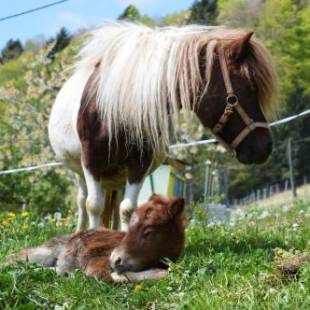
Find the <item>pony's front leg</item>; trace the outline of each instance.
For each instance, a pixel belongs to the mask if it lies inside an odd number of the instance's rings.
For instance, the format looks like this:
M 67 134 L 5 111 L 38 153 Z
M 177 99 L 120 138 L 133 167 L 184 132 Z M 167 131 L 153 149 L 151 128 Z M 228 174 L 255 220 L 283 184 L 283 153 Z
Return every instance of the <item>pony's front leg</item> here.
M 131 215 L 136 207 L 137 207 L 138 196 L 140 191 L 143 184 L 143 180 L 137 183 L 131 183 L 127 180 L 124 197 L 120 205 L 120 210 L 121 230 L 123 231 L 127 231 L 128 229 L 128 225 Z
M 87 190 L 86 186 L 85 181 L 82 177 L 78 175 L 77 178 L 77 182 L 78 190 L 77 195 L 78 215 L 78 221 L 76 230 L 77 232 L 83 230 L 87 228 L 87 216 L 86 209 L 85 205 L 87 196 Z
M 94 178 L 94 177 L 87 168 L 82 164 L 87 188 L 86 210 L 87 210 L 88 215 L 89 219 L 89 227 L 90 229 L 97 228 L 101 226 L 102 226 L 101 219 L 101 214 L 103 210 L 103 195 L 101 187 L 100 180 L 99 181 Z

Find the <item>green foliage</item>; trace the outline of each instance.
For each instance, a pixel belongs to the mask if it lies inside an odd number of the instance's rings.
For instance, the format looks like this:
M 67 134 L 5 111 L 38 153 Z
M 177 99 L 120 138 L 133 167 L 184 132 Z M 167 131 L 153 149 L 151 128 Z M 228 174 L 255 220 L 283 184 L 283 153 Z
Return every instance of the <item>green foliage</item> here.
M 140 16 L 140 13 L 138 9 L 133 5 L 129 5 L 124 11 L 118 18 L 120 20 L 136 21 L 139 20 Z
M 191 13 L 189 10 L 183 10 L 178 12 L 170 14 L 169 14 L 162 18 L 161 23 L 164 26 L 179 25 L 179 26 L 187 24 Z
M 47 133 L 47 127 L 50 110 L 56 95 L 67 78 L 69 73 L 66 68 L 72 64 L 75 44 L 64 50 L 54 62 L 45 56 L 51 49 L 43 49 L 28 62 L 24 64 L 25 68 L 23 79 L 25 84 L 23 88 L 17 88 L 14 80 L 9 80 L 0 90 L 0 100 L 5 110 L 1 117 L 0 130 L 1 134 L 0 141 L 0 170 L 4 170 L 19 167 L 30 166 L 34 164 L 45 163 L 51 161 L 55 161 L 53 153 L 50 148 Z M 42 213 L 64 209 L 67 205 L 66 197 L 70 193 L 70 183 L 65 174 L 55 170 L 44 170 L 32 173 L 24 173 L 0 176 L 0 197 L 6 209 L 20 209 L 23 204 L 27 207 L 37 209 Z
M 280 79 L 281 100 L 282 98 L 283 102 L 295 87 L 293 77 L 296 73 L 296 53 L 298 44 L 296 31 L 299 24 L 298 7 L 290 0 L 266 0 L 264 8 L 264 14 L 261 16 L 258 28 L 259 35 L 263 38 L 264 42 L 271 51 Z
M 246 0 L 218 0 L 218 9 L 219 13 L 217 19 L 218 23 L 238 28 L 239 27 L 252 29 L 257 27 L 262 12 L 263 6 L 263 0 L 244 1 Z
M 22 54 L 24 50 L 20 40 L 18 40 L 10 39 L 6 44 L 6 46 L 2 49 L 1 54 L 1 58 L 3 62 L 7 62 L 11 60 L 13 60 L 17 58 Z
M 191 7 L 191 14 L 189 18 L 189 23 L 200 24 L 204 24 L 211 25 L 215 24 L 216 20 L 217 12 L 217 0 L 196 0 Z
M 25 83 L 23 77 L 27 69 L 26 67 L 26 63 L 31 60 L 31 56 L 30 54 L 25 52 L 19 58 L 6 63 L 5 64 L 5 65 L 0 66 L 0 87 L 4 86 L 6 84 L 11 81 L 14 81 L 14 85 L 18 88 L 23 88 L 25 87 Z
M 118 18 L 118 20 L 125 20 L 134 22 L 138 22 L 149 26 L 152 27 L 156 25 L 156 23 L 153 19 L 146 15 L 141 15 L 138 9 L 133 5 L 129 5 L 124 11 Z

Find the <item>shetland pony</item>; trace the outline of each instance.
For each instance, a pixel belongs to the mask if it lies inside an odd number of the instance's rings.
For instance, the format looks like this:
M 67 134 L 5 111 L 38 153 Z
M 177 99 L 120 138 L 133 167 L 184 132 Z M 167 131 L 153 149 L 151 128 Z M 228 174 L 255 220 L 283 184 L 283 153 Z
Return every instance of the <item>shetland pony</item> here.
M 86 229 L 88 216 L 90 229 L 101 226 L 101 215 L 103 211 L 103 189 L 119 189 L 126 184 L 124 197 L 120 204 L 121 230 L 127 230 L 130 216 L 137 204 L 137 198 L 145 177 L 161 163 L 166 156 L 169 145 L 174 138 L 176 118 L 181 109 L 195 112 L 203 125 L 214 133 L 225 147 L 233 151 L 240 162 L 247 164 L 264 162 L 271 153 L 272 142 L 266 116 L 275 107 L 276 77 L 269 53 L 259 41 L 250 33 L 240 30 L 199 26 L 170 27 L 153 29 L 142 25 L 118 22 L 107 24 L 93 32 L 89 41 L 81 51 L 74 73 L 59 92 L 51 113 L 49 125 L 49 136 L 51 144 L 57 156 L 63 163 L 77 174 L 78 184 L 78 204 L 79 210 L 77 230 Z
M 15 256 L 13 260 L 22 260 L 36 263 L 48 267 L 55 267 L 58 273 L 71 273 L 80 268 L 86 275 L 95 277 L 102 280 L 121 282 L 128 280 L 137 281 L 148 279 L 158 279 L 167 275 L 166 265 L 164 259 L 169 259 L 174 262 L 178 259 L 184 247 L 184 231 L 183 216 L 184 198 L 170 199 L 154 194 L 151 199 L 132 214 L 127 233 L 115 230 L 95 229 L 79 232 L 73 235 L 57 237 L 37 247 L 24 250 Z

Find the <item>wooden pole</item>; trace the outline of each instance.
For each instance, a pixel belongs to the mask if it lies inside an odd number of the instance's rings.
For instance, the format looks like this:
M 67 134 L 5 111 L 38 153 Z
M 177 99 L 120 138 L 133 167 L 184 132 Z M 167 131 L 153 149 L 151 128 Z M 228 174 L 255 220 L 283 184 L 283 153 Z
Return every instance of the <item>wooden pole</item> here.
M 289 168 L 290 182 L 291 187 L 293 196 L 295 198 L 297 197 L 297 193 L 294 180 L 293 165 L 292 157 L 292 153 L 291 138 L 289 138 L 288 141 L 287 149 L 288 161 Z
M 204 193 L 204 200 L 206 200 L 209 193 L 209 179 L 210 171 L 211 161 L 209 160 L 208 159 L 205 163 L 206 167 L 205 172 L 205 176 Z

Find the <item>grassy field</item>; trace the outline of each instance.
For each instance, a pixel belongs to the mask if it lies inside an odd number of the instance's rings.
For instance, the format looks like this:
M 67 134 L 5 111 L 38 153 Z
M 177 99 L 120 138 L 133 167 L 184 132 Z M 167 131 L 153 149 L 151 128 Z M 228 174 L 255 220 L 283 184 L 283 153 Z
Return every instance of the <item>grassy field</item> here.
M 229 223 L 222 225 L 207 224 L 203 211 L 197 210 L 187 229 L 187 243 L 185 253 L 178 263 L 170 266 L 171 272 L 168 278 L 156 282 L 148 281 L 136 284 L 124 284 L 120 285 L 103 283 L 84 276 L 81 272 L 77 272 L 73 277 L 59 276 L 52 271 L 21 263 L 16 267 L 4 267 L 0 273 L 0 309 L 209 309 L 310 309 L 310 266 L 304 266 L 296 276 L 281 275 L 274 267 L 275 255 L 280 256 L 287 251 L 291 253 L 310 250 L 310 203 L 299 201 L 289 205 L 279 205 L 268 209 L 262 208 L 245 208 L 234 212 Z M 4 259 L 7 254 L 27 246 L 38 244 L 54 235 L 69 232 L 74 229 L 72 217 L 60 220 L 58 216 L 39 220 L 32 214 L 23 213 L 19 214 L 2 213 L 0 217 L 0 233 L 1 239 L 0 260 Z
M 279 205 L 283 205 L 287 203 L 291 203 L 294 198 L 293 197 L 291 189 L 280 193 L 275 194 L 272 196 L 265 199 L 258 200 L 258 201 L 251 203 L 251 206 L 262 207 L 266 206 L 271 207 Z M 305 200 L 310 201 L 310 185 L 308 184 L 309 185 L 304 185 L 297 188 L 297 198 Z

